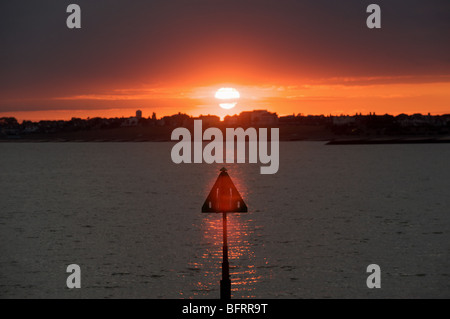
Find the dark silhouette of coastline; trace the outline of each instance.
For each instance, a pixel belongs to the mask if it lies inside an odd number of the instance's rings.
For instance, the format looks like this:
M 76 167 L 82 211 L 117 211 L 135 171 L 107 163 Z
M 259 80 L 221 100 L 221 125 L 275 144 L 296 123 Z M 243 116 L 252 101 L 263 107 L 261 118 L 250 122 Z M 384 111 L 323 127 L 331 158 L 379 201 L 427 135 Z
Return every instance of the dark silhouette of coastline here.
M 218 127 L 224 131 L 228 127 L 278 127 L 280 131 L 280 141 L 314 140 L 319 141 L 329 141 L 330 145 L 353 144 L 385 144 L 408 143 L 450 143 L 450 114 L 441 115 L 401 114 L 396 116 L 390 115 L 362 114 L 334 116 L 316 115 L 296 115 L 282 116 L 263 110 L 258 110 L 243 112 L 238 115 L 228 116 L 221 122 L 219 116 L 209 115 L 202 115 L 196 118 L 183 113 L 157 118 L 155 113 L 146 118 L 142 116 L 142 112 L 138 110 L 135 116 L 127 118 L 90 118 L 86 119 L 74 118 L 68 121 L 41 121 L 37 122 L 27 121 L 20 123 L 14 118 L 0 118 L 0 141 L 31 142 L 119 142 L 132 141 L 136 142 L 153 141 L 170 141 L 172 130 L 177 127 L 186 127 L 192 131 L 194 120 L 201 119 L 204 129 L 208 127 Z

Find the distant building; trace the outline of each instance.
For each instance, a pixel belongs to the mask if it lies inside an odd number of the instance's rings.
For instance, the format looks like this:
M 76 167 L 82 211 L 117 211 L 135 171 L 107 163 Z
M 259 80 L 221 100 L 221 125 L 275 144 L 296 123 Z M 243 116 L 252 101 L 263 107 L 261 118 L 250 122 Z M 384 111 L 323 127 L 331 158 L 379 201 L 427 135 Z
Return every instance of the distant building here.
M 356 122 L 356 118 L 352 116 L 340 116 L 338 117 L 333 117 L 332 120 L 332 124 L 336 126 L 340 126 L 344 125 L 355 124 Z
M 179 127 L 183 127 L 187 126 L 190 122 L 192 118 L 188 115 L 180 112 L 179 113 L 171 116 L 164 116 L 162 119 L 162 125 L 167 126 Z
M 240 125 L 247 126 L 251 125 L 251 116 L 252 112 L 248 111 L 244 111 L 240 113 L 238 117 L 239 117 L 239 123 Z
M 298 118 L 293 114 L 294 115 L 280 116 L 278 121 L 280 125 L 283 124 L 293 124 L 297 122 L 298 120 Z
M 226 116 L 224 119 L 224 124 L 228 126 L 235 126 L 239 124 L 239 117 L 238 115 L 234 115 L 232 116 Z
M 121 125 L 123 127 L 127 127 L 138 126 L 140 121 L 142 118 L 142 112 L 141 110 L 137 110 L 136 112 L 136 116 L 134 117 L 130 117 L 124 120 Z
M 128 127 L 133 126 L 137 126 L 139 122 L 138 118 L 134 117 L 129 117 L 131 118 L 126 119 L 122 124 L 121 126 Z
M 252 125 L 276 125 L 278 121 L 278 117 L 276 113 L 272 113 L 267 111 L 268 110 L 256 110 L 252 112 L 251 111 L 250 120 Z
M 198 119 L 202 120 L 202 124 L 205 126 L 218 126 L 216 125 L 220 124 L 220 117 L 207 114 L 209 115 L 200 115 Z
M 239 116 L 239 123 L 244 126 L 249 125 L 261 126 L 268 125 L 276 125 L 278 122 L 278 115 L 275 113 L 268 112 L 267 110 L 255 110 L 253 111 L 245 111 L 240 113 Z

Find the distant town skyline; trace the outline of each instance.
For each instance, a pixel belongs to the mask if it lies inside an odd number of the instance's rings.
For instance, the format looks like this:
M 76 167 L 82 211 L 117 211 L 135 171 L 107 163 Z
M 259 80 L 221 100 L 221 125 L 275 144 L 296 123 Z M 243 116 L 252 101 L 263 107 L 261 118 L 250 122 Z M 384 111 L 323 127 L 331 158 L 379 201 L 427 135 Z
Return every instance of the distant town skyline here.
M 450 44 L 448 39 L 450 3 L 446 0 L 395 2 L 384 0 L 376 1 L 381 8 L 382 29 L 370 29 L 366 27 L 367 7 L 372 1 L 361 0 L 281 1 L 264 0 L 194 1 L 132 1 L 80 0 L 82 29 L 66 28 L 66 7 L 70 2 L 45 0 L 3 1 L 0 12 L 2 49 L 0 63 L 0 117 L 13 116 L 21 120 L 67 120 L 73 117 L 127 117 L 138 107 L 146 114 L 154 112 L 162 116 L 182 112 L 194 115 L 213 114 L 221 117 L 255 109 L 268 109 L 280 115 L 297 114 L 350 114 L 375 112 L 379 114 L 450 113 Z M 233 110 L 222 110 L 213 96 L 220 87 L 235 87 L 242 95 Z
M 337 136 L 386 136 L 393 137 L 410 136 L 443 137 L 447 142 L 450 129 L 450 114 L 434 116 L 430 114 L 416 114 L 410 115 L 402 114 L 395 116 L 387 114 L 377 115 L 376 113 L 335 116 L 313 115 L 298 115 L 279 116 L 275 113 L 264 110 L 242 111 L 239 115 L 227 116 L 222 122 L 217 115 L 203 115 L 196 117 L 181 112 L 168 116 L 157 117 L 154 112 L 149 116 L 145 116 L 141 110 L 136 110 L 135 115 L 128 117 L 105 118 L 99 117 L 84 119 L 74 117 L 67 121 L 24 121 L 20 123 L 13 117 L 0 117 L 0 140 L 27 140 L 86 141 L 170 141 L 171 132 L 177 127 L 194 128 L 196 121 L 201 120 L 201 126 L 206 127 L 233 128 L 242 127 L 246 128 L 257 127 L 261 128 L 274 127 L 280 128 L 282 140 L 322 139 L 332 139 Z
M 293 112 L 289 114 L 279 114 L 276 112 L 269 109 L 250 109 L 234 113 L 229 111 L 223 116 L 212 113 L 200 113 L 195 115 L 180 111 L 172 113 L 157 113 L 155 108 L 145 111 L 145 108 L 137 108 L 133 109 L 120 110 L 94 110 L 91 112 L 87 112 L 88 116 L 82 116 L 87 114 L 85 111 L 79 110 L 56 111 L 52 112 L 48 118 L 41 118 L 41 112 L 36 113 L 32 112 L 14 112 L 0 113 L 0 118 L 15 118 L 18 122 L 29 121 L 33 122 L 48 121 L 69 121 L 74 118 L 77 118 L 85 120 L 95 118 L 132 118 L 136 116 L 136 112 L 140 112 L 142 118 L 150 118 L 156 114 L 159 118 L 170 117 L 177 114 L 184 114 L 194 118 L 198 118 L 208 116 L 217 116 L 221 122 L 225 122 L 225 118 L 229 117 L 229 118 L 238 116 L 243 113 L 249 113 L 258 111 L 262 111 L 275 114 L 279 117 L 299 116 L 324 116 L 345 117 L 357 115 L 361 115 L 366 116 L 374 114 L 379 115 L 385 115 L 396 116 L 404 114 L 411 116 L 415 114 L 438 116 L 445 115 L 449 115 L 450 111 L 441 113 L 425 112 L 419 112 L 409 113 L 405 112 L 397 113 L 391 113 L 387 112 L 383 113 L 379 113 L 374 111 L 365 112 L 317 114 L 307 114 L 303 112 Z M 24 115 L 24 118 L 15 115 Z

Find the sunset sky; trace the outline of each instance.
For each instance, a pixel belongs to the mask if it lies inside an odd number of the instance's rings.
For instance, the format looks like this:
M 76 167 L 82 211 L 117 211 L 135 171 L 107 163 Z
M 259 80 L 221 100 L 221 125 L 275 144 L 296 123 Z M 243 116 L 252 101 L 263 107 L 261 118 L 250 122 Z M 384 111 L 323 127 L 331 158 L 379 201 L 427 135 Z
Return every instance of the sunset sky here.
M 145 118 L 155 111 L 158 117 L 183 112 L 196 116 L 203 114 L 235 114 L 245 110 L 264 109 L 283 115 L 295 113 L 312 114 L 347 114 L 375 112 L 379 114 L 420 113 L 442 114 L 450 112 L 450 0 L 373 1 L 349 0 L 284 1 L 250 0 L 153 0 L 149 1 L 101 0 L 42 1 L 2 0 L 0 6 L 0 116 L 14 116 L 20 120 L 131 116 L 140 108 Z M 220 109 L 214 95 L 220 87 L 234 87 L 240 92 L 241 97 L 236 107 L 230 110 Z M 82 29 L 66 28 L 66 6 L 76 2 L 82 9 Z M 382 29 L 368 29 L 366 25 L 366 8 L 371 3 L 379 4 L 382 11 Z

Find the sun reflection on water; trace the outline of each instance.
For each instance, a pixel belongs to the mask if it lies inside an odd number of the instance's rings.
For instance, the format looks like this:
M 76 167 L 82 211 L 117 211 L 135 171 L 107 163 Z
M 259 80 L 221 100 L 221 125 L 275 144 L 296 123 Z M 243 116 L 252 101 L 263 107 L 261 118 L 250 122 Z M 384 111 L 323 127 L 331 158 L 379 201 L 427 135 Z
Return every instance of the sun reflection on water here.
M 254 232 L 257 227 L 250 208 L 249 213 L 233 213 L 227 214 L 228 255 L 230 267 L 230 276 L 232 285 L 231 290 L 232 297 L 237 298 L 255 298 L 255 284 L 261 281 L 261 276 L 254 264 L 255 258 L 255 253 L 252 248 L 254 244 Z M 202 275 L 200 276 L 201 280 L 194 283 L 192 289 L 192 293 L 194 297 L 206 297 L 219 298 L 219 282 L 221 278 L 222 254 L 223 235 L 222 230 L 222 214 L 217 214 L 211 213 L 202 215 L 201 229 L 202 235 L 201 251 L 198 251 L 196 261 L 189 264 L 189 267 L 198 270 Z M 240 179 L 233 175 L 231 178 L 245 201 L 247 193 L 247 189 Z
M 252 228 L 253 220 L 245 218 L 239 214 L 228 214 L 228 242 L 229 252 L 230 274 L 232 285 L 232 296 L 237 296 L 243 298 L 250 298 L 254 297 L 254 288 L 252 284 L 261 280 L 252 262 L 255 256 L 250 242 L 253 232 Z M 213 290 L 219 290 L 219 282 L 221 278 L 222 248 L 222 221 L 221 214 L 206 214 L 202 227 L 203 229 L 205 248 L 200 255 L 200 262 L 190 266 L 197 268 L 204 272 L 203 281 L 196 283 L 196 290 L 193 294 L 197 296 Z

